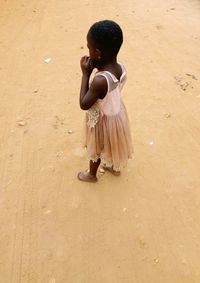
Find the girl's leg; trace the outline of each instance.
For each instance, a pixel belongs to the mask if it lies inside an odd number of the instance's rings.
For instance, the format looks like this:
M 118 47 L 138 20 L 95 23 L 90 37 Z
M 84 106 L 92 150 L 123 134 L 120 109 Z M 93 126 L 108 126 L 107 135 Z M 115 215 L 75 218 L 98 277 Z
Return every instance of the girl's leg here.
M 100 158 L 95 162 L 91 160 L 90 161 L 90 174 L 96 177 L 97 170 L 101 162 Z
M 85 171 L 82 171 L 78 173 L 78 179 L 82 181 L 89 182 L 97 182 L 97 178 L 96 176 L 97 170 L 101 162 L 101 160 L 99 159 L 95 162 L 91 160 L 90 161 L 89 168 L 89 172 Z
M 120 171 L 117 171 L 113 169 L 113 166 L 109 167 L 110 166 L 103 165 L 103 169 L 110 172 L 111 173 L 116 176 L 119 176 L 120 175 Z

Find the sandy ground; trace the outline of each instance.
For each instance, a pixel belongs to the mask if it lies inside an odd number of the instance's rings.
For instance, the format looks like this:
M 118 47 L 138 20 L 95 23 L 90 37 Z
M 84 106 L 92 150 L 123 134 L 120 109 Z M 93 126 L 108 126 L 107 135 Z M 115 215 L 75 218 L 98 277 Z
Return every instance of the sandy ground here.
M 200 283 L 200 104 L 200 2 L 196 0 L 157 0 L 91 1 L 53 0 L 47 1 L 37 0 L 1 0 L 0 5 L 0 135 L 0 283 Z M 130 117 L 134 142 L 135 157 L 123 171 L 121 177 L 115 177 L 106 173 L 100 177 L 98 184 L 88 184 L 79 182 L 76 177 L 78 170 L 87 168 L 87 160 L 85 151 L 82 147 L 82 136 L 84 112 L 79 109 L 78 101 L 80 80 L 79 58 L 87 53 L 85 35 L 92 22 L 106 18 L 116 20 L 124 30 L 125 40 L 119 59 L 125 63 L 129 74 L 129 79 L 123 93 Z

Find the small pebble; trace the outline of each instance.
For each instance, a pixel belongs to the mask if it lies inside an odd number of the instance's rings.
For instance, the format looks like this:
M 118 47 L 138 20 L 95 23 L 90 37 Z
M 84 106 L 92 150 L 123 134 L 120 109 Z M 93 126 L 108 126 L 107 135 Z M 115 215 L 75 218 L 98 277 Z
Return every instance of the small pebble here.
M 159 258 L 154 258 L 154 262 L 155 264 L 159 263 Z
M 26 121 L 22 120 L 18 121 L 17 122 L 18 126 L 25 126 L 26 125 Z
M 171 117 L 171 113 L 166 113 L 165 116 L 166 118 L 170 118 Z
M 72 134 L 74 132 L 72 130 L 68 130 L 68 134 Z

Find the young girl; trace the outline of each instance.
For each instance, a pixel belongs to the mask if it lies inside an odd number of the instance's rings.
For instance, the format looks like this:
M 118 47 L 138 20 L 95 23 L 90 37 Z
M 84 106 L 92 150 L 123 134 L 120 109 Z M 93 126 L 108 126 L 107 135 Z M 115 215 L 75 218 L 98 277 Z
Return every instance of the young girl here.
M 88 171 L 82 171 L 78 173 L 78 179 L 82 181 L 93 182 L 97 181 L 96 173 L 102 159 L 104 169 L 117 176 L 120 175 L 120 170 L 122 166 L 126 165 L 128 159 L 132 157 L 133 150 L 127 113 L 120 94 L 126 80 L 126 72 L 124 67 L 121 63 L 117 62 L 117 56 L 123 41 L 123 36 L 122 31 L 118 24 L 112 21 L 106 20 L 95 23 L 91 27 L 87 35 L 87 46 L 89 50 L 89 56 L 82 57 L 80 62 L 82 71 L 82 79 L 80 91 L 80 108 L 87 111 L 86 118 L 86 146 L 90 162 Z M 98 70 L 93 79 L 89 86 L 90 75 L 95 67 Z

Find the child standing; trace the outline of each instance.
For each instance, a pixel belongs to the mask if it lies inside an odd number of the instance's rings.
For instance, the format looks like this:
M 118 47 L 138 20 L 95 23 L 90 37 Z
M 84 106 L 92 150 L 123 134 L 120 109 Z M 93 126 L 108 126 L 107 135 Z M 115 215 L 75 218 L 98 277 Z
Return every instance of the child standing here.
M 112 21 L 106 20 L 95 23 L 91 27 L 87 35 L 87 46 L 89 50 L 89 56 L 82 57 L 80 62 L 82 71 L 82 79 L 80 91 L 80 108 L 87 111 L 86 118 L 86 146 L 90 162 L 89 167 L 89 171 L 82 171 L 78 173 L 78 179 L 82 181 L 93 182 L 97 181 L 96 173 L 102 159 L 104 169 L 109 171 L 116 176 L 120 175 L 120 171 L 121 167 L 126 165 L 128 159 L 132 157 L 133 150 L 128 118 L 126 109 L 124 105 L 120 94 L 126 80 L 126 72 L 123 64 L 117 62 L 117 56 L 123 41 L 123 34 L 121 29 L 118 24 Z M 95 67 L 98 70 L 93 79 L 89 86 L 90 75 Z

